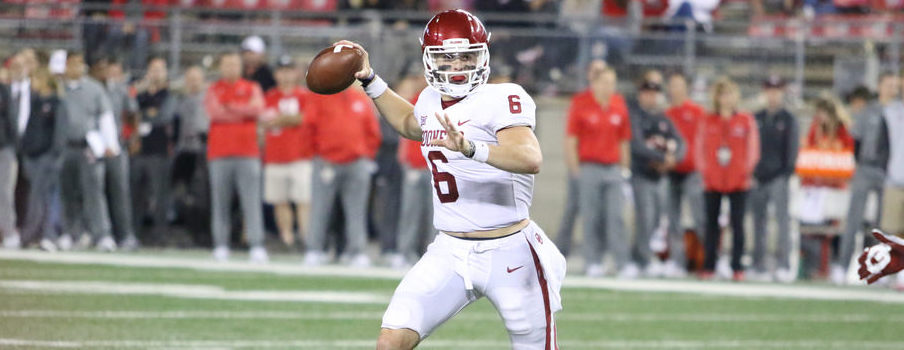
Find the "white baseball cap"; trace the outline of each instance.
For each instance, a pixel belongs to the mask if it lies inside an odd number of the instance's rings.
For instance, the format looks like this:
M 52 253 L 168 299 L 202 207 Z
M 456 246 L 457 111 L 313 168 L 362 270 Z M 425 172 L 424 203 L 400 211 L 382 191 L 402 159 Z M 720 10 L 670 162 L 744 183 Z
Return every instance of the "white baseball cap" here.
M 51 74 L 63 74 L 66 68 L 67 52 L 64 50 L 54 50 L 49 59 L 49 63 L 48 68 Z
M 264 53 L 266 49 L 266 45 L 264 41 L 261 37 L 254 35 L 256 36 L 252 36 L 246 37 L 243 41 L 240 48 L 244 51 L 249 51 L 257 53 Z

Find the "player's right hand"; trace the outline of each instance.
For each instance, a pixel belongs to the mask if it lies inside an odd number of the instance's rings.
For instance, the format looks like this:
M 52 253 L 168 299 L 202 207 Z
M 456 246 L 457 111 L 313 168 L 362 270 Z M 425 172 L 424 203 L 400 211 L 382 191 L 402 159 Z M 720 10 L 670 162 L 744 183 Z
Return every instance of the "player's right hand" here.
M 436 118 L 446 131 L 446 137 L 442 139 L 434 139 L 430 141 L 430 145 L 444 147 L 455 152 L 472 152 L 469 141 L 460 130 L 456 127 L 456 123 L 451 119 L 447 113 L 436 112 L 435 115 Z
M 360 70 L 355 73 L 355 77 L 360 80 L 372 78 L 373 71 L 369 61 L 369 55 L 367 51 L 360 44 L 346 40 L 342 40 L 333 44 L 332 46 L 343 45 L 347 45 L 352 46 L 360 50 L 363 54 L 362 66 Z
M 866 279 L 867 283 L 871 284 L 885 276 L 896 273 L 904 269 L 904 239 L 893 236 L 889 236 L 877 229 L 872 230 L 872 235 L 882 243 L 866 248 L 858 259 L 859 268 L 858 273 L 861 280 Z

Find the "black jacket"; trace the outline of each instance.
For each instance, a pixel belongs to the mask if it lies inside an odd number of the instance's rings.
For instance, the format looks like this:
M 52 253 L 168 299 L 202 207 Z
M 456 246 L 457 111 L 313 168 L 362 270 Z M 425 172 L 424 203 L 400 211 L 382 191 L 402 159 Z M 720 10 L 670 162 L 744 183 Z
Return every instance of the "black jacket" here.
M 663 175 L 653 168 L 651 164 L 664 162 L 666 153 L 665 145 L 669 141 L 674 140 L 677 147 L 675 151 L 676 162 L 682 161 L 686 154 L 686 144 L 680 134 L 669 119 L 661 112 L 650 113 L 633 104 L 629 109 L 632 136 L 630 144 L 631 154 L 631 167 L 633 176 L 643 176 L 650 179 L 659 179 Z M 655 140 L 662 140 L 658 145 Z
M 245 76 L 246 79 L 257 82 L 261 88 L 262 92 L 265 93 L 277 85 L 272 71 L 268 65 L 262 64 L 249 76 Z
M 771 115 L 765 110 L 761 110 L 755 114 L 760 136 L 761 157 L 754 171 L 754 178 L 761 183 L 770 181 L 780 176 L 791 176 L 794 172 L 800 143 L 799 138 L 799 127 L 796 118 L 784 108 Z
M 8 85 L 0 84 L 0 148 L 16 144 L 16 129 L 17 121 L 13 112 L 13 107 L 10 103 L 10 90 Z
M 65 121 L 66 108 L 62 108 L 62 102 L 56 95 L 46 96 L 40 96 L 37 92 L 32 92 L 31 97 L 31 111 L 25 131 L 19 141 L 19 152 L 26 157 L 36 157 L 49 153 L 55 153 L 60 151 L 63 146 L 62 126 Z
M 888 126 L 884 114 L 884 108 L 877 103 L 873 103 L 868 106 L 856 116 L 854 126 L 851 133 L 855 140 L 855 156 L 858 166 L 867 166 L 883 170 L 883 172 L 887 169 L 890 157 L 890 143 Z

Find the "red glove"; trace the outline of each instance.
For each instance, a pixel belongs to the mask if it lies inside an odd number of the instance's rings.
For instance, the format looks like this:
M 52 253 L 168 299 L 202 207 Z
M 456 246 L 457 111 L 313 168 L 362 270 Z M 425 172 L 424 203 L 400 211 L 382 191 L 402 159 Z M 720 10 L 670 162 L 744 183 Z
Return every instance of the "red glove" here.
M 871 234 L 882 243 L 864 249 L 864 251 L 858 259 L 859 267 L 858 272 L 861 280 L 865 279 L 870 284 L 874 283 L 882 277 L 896 273 L 904 269 L 904 240 L 898 237 L 892 236 L 888 236 L 878 229 L 874 229 Z

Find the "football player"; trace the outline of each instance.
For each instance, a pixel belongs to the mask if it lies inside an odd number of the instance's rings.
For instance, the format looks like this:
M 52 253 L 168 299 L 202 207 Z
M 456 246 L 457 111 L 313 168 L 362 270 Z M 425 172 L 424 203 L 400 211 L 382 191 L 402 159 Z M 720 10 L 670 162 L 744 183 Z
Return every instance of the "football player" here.
M 404 137 L 421 142 L 421 150 L 432 172 L 434 223 L 439 233 L 425 254 L 407 274 L 397 288 L 383 317 L 377 349 L 412 349 L 444 322 L 481 297 L 487 297 L 502 317 L 514 349 L 556 349 L 556 332 L 553 314 L 561 308 L 559 289 L 565 274 L 565 259 L 547 236 L 529 217 L 535 175 L 540 170 L 542 154 L 533 130 L 535 126 L 535 104 L 523 88 L 515 84 L 487 84 L 490 72 L 488 44 L 491 37 L 479 19 L 464 10 L 450 10 L 437 15 L 428 22 L 421 40 L 426 79 L 429 86 L 421 92 L 415 106 L 397 95 L 371 68 L 366 52 L 360 45 L 342 40 L 334 45 L 351 45 L 365 51 L 363 67 L 355 74 L 386 120 Z
M 858 272 L 861 280 L 865 280 L 869 285 L 888 275 L 894 274 L 904 269 L 904 239 L 893 236 L 888 236 L 878 229 L 874 229 L 871 234 L 882 243 L 864 249 L 858 260 L 859 266 Z

